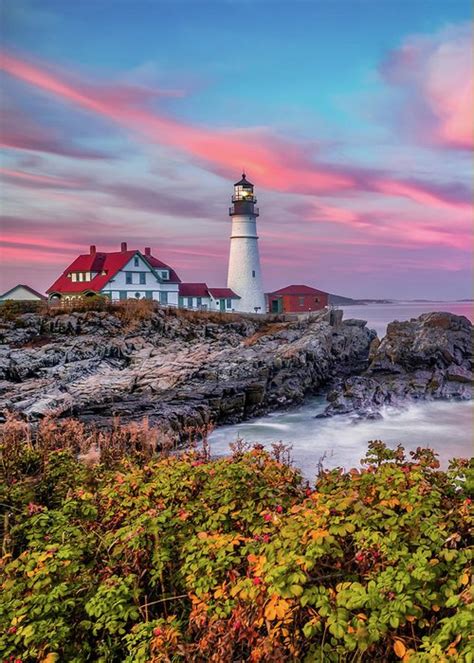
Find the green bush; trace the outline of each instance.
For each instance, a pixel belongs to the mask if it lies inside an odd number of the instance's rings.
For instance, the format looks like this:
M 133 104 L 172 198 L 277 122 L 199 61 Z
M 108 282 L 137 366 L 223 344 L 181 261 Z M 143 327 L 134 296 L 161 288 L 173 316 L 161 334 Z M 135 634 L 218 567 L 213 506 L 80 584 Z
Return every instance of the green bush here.
M 136 663 L 148 661 L 266 661 L 472 661 L 474 644 L 470 581 L 472 509 L 469 494 L 471 473 L 467 460 L 454 462 L 442 472 L 432 451 L 419 449 L 408 460 L 401 446 L 392 451 L 380 442 L 370 443 L 363 470 L 321 472 L 314 488 L 308 486 L 276 447 L 273 455 L 258 447 L 248 450 L 237 447 L 231 457 L 212 460 L 197 450 L 166 457 L 135 456 L 87 467 L 76 459 L 84 431 L 80 427 L 57 430 L 58 444 L 52 444 L 53 427 L 33 445 L 24 425 L 9 422 L 0 451 L 0 463 L 6 473 L 1 496 L 4 518 L 0 620 L 0 647 L 5 661 L 124 661 Z

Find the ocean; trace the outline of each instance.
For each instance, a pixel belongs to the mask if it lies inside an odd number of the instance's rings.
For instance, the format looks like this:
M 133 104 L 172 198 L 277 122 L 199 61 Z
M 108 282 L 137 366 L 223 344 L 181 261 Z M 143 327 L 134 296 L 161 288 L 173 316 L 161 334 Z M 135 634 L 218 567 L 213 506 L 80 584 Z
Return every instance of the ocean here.
M 349 306 L 339 306 L 344 312 L 344 319 L 357 318 L 367 320 L 369 328 L 375 329 L 380 338 L 385 335 L 387 324 L 395 320 L 401 321 L 410 319 L 418 316 L 424 313 L 435 311 L 443 311 L 465 316 L 472 322 L 474 321 L 474 302 L 398 302 L 391 304 L 376 304 Z
M 293 463 L 302 470 L 304 476 L 311 481 L 316 475 L 320 459 L 326 468 L 341 467 L 347 469 L 360 466 L 360 460 L 365 454 L 369 440 L 382 440 L 391 447 L 401 444 L 409 451 L 421 446 L 427 446 L 437 451 L 442 466 L 446 467 L 450 459 L 456 457 L 469 457 L 473 455 L 474 410 L 472 402 L 448 402 L 436 401 L 412 403 L 403 408 L 383 408 L 381 420 L 355 422 L 348 414 L 326 419 L 316 419 L 315 415 L 323 411 L 326 404 L 323 396 L 310 398 L 302 405 L 235 425 L 219 427 L 210 436 L 211 453 L 217 457 L 229 453 L 229 444 L 239 438 L 251 443 L 260 443 L 269 448 L 273 443 L 281 441 L 292 446 Z M 375 329 L 380 337 L 385 334 L 387 324 L 394 320 L 407 320 L 428 311 L 447 311 L 473 319 L 473 304 L 453 302 L 425 303 L 413 302 L 399 303 L 344 307 L 344 318 L 358 318 L 367 320 L 369 327 Z

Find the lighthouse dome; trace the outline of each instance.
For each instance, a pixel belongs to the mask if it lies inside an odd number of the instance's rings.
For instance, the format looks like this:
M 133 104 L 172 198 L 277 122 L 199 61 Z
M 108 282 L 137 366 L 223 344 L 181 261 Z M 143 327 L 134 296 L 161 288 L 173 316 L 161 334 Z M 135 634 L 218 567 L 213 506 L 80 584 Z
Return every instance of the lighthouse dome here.
M 234 184 L 234 186 L 241 186 L 248 187 L 252 187 L 254 186 L 251 182 L 246 179 L 246 175 L 244 171 L 242 174 L 242 179 Z

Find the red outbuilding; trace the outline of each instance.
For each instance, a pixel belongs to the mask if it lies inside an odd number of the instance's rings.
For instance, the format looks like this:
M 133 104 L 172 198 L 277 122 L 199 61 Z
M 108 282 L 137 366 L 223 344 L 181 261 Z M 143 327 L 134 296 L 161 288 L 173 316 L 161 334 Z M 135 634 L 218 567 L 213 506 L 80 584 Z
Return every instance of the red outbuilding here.
M 290 285 L 271 293 L 267 293 L 267 310 L 271 313 L 300 313 L 320 310 L 328 306 L 329 294 L 323 291 L 304 285 Z

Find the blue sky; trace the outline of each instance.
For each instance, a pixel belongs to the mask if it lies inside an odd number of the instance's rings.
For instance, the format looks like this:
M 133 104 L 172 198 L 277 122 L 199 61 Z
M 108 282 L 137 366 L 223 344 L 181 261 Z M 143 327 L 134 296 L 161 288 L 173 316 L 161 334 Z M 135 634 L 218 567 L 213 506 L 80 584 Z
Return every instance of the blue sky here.
M 354 296 L 405 296 L 409 287 L 413 296 L 469 297 L 470 257 L 465 248 L 469 234 L 470 140 L 466 133 L 467 90 L 473 69 L 468 65 L 470 2 L 406 0 L 223 1 L 99 0 L 86 2 L 3 0 L 3 42 L 10 60 L 2 83 L 6 98 L 8 147 L 3 163 L 5 174 L 5 288 L 17 278 L 18 255 L 30 255 L 36 278 L 44 289 L 88 243 L 106 243 L 109 249 L 124 239 L 159 246 L 163 257 L 188 279 L 220 285 L 225 281 L 228 234 L 226 211 L 232 184 L 244 166 L 257 186 L 261 209 L 261 247 L 267 289 L 297 281 Z M 108 108 L 76 100 L 70 89 L 85 91 Z M 69 85 L 65 94 L 44 80 L 42 71 Z M 55 244 L 32 254 L 39 238 L 52 236 Z M 134 186 L 125 201 L 122 184 Z M 35 69 L 25 75 L 22 61 Z

